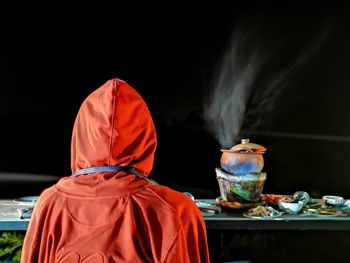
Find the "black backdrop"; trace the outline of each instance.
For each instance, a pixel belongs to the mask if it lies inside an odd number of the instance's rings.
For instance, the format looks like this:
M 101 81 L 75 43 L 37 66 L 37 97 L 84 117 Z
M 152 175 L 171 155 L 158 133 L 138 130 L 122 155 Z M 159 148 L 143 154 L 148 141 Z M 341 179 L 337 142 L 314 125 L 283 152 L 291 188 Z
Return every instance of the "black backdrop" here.
M 348 197 L 350 186 L 347 164 L 350 158 L 349 145 L 350 135 L 349 77 L 348 70 L 350 63 L 348 4 L 340 2 L 326 3 L 318 2 L 278 4 L 266 1 L 236 1 L 231 5 L 226 4 L 191 7 L 185 6 L 156 7 L 113 8 L 105 10 L 66 9 L 34 13 L 23 10 L 18 12 L 3 24 L 2 40 L 0 52 L 0 170 L 3 174 L 0 193 L 6 197 L 37 193 L 52 182 L 41 183 L 28 181 L 8 182 L 13 173 L 64 176 L 70 173 L 70 137 L 75 116 L 83 99 L 93 90 L 110 78 L 117 77 L 124 79 L 142 95 L 149 106 L 157 129 L 159 143 L 152 178 L 181 191 L 189 191 L 198 197 L 215 197 L 219 195 L 214 169 L 218 166 L 221 154 L 219 145 L 203 120 L 203 100 L 208 91 L 213 88 L 213 72 L 217 69 L 219 58 L 223 55 L 231 33 L 240 19 L 253 24 L 265 23 L 267 32 L 277 32 L 273 38 L 289 37 L 287 52 L 278 56 L 283 60 L 296 54 L 294 48 L 306 41 L 308 35 L 316 31 L 330 18 L 332 31 L 316 57 L 297 71 L 288 81 L 288 88 L 280 95 L 276 108 L 259 127 L 259 133 L 246 131 L 242 136 L 248 136 L 255 142 L 267 147 L 265 171 L 269 174 L 265 186 L 265 192 L 284 193 L 290 194 L 298 190 L 306 190 L 315 195 L 338 194 Z

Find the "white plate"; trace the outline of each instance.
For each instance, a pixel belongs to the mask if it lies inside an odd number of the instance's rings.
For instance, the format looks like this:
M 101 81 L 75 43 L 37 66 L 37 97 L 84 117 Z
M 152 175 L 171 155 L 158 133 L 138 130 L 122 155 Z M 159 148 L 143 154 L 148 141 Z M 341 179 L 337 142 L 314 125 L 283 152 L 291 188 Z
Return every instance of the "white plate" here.
M 252 216 L 247 214 L 247 212 L 243 213 L 243 216 L 248 218 L 259 219 L 267 219 L 279 217 L 284 213 L 282 212 L 276 211 L 278 212 L 276 212 L 271 216 Z
M 23 205 L 30 206 L 34 206 L 39 197 L 40 196 L 24 196 L 26 197 L 22 197 L 14 199 L 13 201 L 18 204 Z

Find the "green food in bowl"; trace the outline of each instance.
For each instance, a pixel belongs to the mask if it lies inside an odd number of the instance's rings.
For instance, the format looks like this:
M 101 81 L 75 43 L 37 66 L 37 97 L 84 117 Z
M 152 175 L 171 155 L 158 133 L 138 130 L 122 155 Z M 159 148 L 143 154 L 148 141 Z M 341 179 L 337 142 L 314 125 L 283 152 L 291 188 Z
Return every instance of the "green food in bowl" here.
M 266 178 L 266 173 L 262 172 L 258 173 L 251 173 L 243 175 L 230 175 L 226 173 L 220 169 L 216 169 L 218 184 L 219 182 L 220 192 L 223 199 L 229 201 L 236 201 L 237 199 L 241 199 L 244 201 L 258 201 L 262 192 Z
M 246 200 L 252 201 L 256 201 L 259 200 L 260 196 L 261 195 L 265 180 L 259 180 L 255 181 L 245 182 L 243 181 L 239 183 L 232 183 L 231 191 L 230 192 L 234 194 L 236 194 L 240 197 Z

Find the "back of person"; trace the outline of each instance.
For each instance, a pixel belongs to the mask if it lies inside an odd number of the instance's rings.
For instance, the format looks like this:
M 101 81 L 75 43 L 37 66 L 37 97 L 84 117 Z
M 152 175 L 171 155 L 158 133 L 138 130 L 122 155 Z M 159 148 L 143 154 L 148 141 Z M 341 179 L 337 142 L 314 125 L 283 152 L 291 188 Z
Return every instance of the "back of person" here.
M 31 262 L 70 263 L 141 262 L 209 262 L 205 224 L 199 210 L 190 198 L 167 187 L 158 185 L 147 179 L 152 167 L 157 143 L 155 130 L 149 110 L 140 95 L 125 82 L 118 79 L 112 79 L 88 96 L 81 106 L 73 128 L 71 155 L 72 176 L 62 178 L 58 183 L 43 191 L 36 205 L 26 234 L 22 251 L 21 263 Z

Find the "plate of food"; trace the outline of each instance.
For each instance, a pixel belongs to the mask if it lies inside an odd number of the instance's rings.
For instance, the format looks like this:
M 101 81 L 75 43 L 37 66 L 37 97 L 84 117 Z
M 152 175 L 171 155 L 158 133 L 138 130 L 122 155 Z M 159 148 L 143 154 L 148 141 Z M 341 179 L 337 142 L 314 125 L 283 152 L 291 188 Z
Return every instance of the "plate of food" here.
M 261 205 L 261 203 L 253 202 L 245 202 L 233 201 L 226 201 L 221 197 L 216 199 L 217 203 L 221 208 L 226 209 L 238 210 L 252 208 L 252 207 L 256 207 L 257 205 Z
M 244 213 L 243 214 L 244 217 L 252 218 L 257 219 L 264 219 L 280 217 L 283 213 L 274 209 L 270 206 L 265 206 L 257 205 L 259 206 L 250 209 Z
M 303 211 L 303 215 L 309 216 L 326 217 L 346 216 L 347 216 L 345 213 L 339 210 L 335 209 L 331 207 L 322 207 L 316 209 L 310 208 L 306 209 Z
M 35 206 L 36 203 L 39 197 L 40 196 L 24 196 L 26 197 L 22 197 L 14 199 L 13 202 L 17 203 L 15 204 L 30 206 Z

